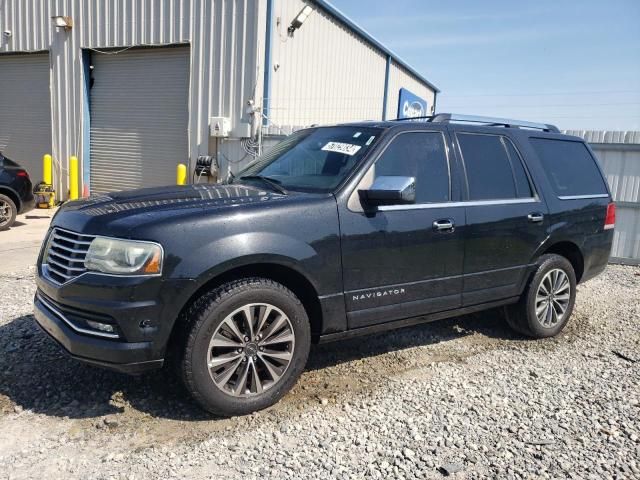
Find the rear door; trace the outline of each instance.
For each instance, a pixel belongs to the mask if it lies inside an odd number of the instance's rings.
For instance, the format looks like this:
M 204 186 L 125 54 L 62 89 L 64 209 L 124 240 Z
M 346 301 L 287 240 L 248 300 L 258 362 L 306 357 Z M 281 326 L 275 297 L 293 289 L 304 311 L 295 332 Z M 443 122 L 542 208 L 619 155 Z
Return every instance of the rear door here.
M 464 275 L 462 301 L 463 306 L 485 303 L 518 295 L 531 258 L 546 236 L 545 224 L 547 211 L 546 206 L 538 195 L 521 155 L 513 141 L 506 135 L 496 134 L 494 129 L 467 131 L 461 129 L 454 132 L 456 147 L 464 168 L 466 197 L 465 206 L 467 228 L 465 236 Z

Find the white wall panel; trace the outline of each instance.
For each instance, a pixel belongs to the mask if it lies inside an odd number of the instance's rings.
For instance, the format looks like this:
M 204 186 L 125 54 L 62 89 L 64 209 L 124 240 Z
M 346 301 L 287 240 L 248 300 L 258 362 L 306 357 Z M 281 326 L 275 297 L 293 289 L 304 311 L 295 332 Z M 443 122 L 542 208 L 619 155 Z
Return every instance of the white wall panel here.
M 316 9 L 291 39 L 287 35 L 287 27 L 306 3 L 300 0 L 274 0 L 274 25 L 272 62 L 272 82 L 269 117 L 277 125 L 290 125 L 303 126 L 313 124 L 325 124 L 352 120 L 381 119 L 386 65 L 386 56 L 320 8 Z
M 0 54 L 6 52 L 28 52 L 48 50 L 51 40 L 51 9 L 53 2 L 49 0 L 2 0 L 0 4 L 0 32 L 10 31 L 12 36 L 8 37 L 3 34 L 0 38 Z
M 435 96 L 435 92 L 396 62 L 392 61 L 390 68 L 388 93 L 387 102 L 387 119 L 393 119 L 398 117 L 398 105 L 400 88 L 404 88 L 427 101 L 428 111 L 426 115 L 432 114 L 434 105 Z

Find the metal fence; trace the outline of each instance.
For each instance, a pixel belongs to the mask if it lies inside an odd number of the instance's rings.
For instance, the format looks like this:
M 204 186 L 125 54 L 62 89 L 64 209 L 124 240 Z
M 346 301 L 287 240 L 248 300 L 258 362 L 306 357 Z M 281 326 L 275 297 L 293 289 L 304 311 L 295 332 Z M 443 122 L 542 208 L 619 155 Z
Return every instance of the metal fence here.
M 611 259 L 613 263 L 640 264 L 640 131 L 572 131 L 565 131 L 565 133 L 582 137 L 590 144 L 598 158 L 606 176 L 616 204 L 616 224 Z

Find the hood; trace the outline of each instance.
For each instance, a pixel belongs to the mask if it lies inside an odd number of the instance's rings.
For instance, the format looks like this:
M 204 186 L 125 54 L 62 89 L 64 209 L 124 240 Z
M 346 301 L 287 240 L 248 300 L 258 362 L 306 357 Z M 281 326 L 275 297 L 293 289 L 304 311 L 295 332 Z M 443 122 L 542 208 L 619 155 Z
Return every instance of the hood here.
M 220 206 L 261 202 L 283 197 L 279 194 L 244 185 L 189 185 L 185 186 L 177 186 L 159 187 L 112 193 L 66 203 L 63 207 L 64 211 L 78 211 L 91 216 L 104 215 L 125 212 L 137 213 L 154 211 L 193 208 L 208 208 Z
M 246 185 L 211 185 L 198 184 L 194 185 L 158 187 L 111 193 L 65 203 L 54 218 L 53 225 L 79 232 L 88 232 L 98 234 L 117 231 L 129 230 L 135 225 L 164 219 L 176 216 L 185 216 L 191 213 L 204 211 L 215 212 L 235 206 L 264 204 L 287 198 L 287 196 Z

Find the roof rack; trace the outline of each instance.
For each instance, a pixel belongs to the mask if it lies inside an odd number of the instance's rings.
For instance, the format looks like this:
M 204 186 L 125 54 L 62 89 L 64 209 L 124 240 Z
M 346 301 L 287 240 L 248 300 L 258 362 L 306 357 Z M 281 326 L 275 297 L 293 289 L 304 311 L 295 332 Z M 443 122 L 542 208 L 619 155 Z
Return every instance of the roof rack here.
M 460 114 L 446 113 L 440 113 L 430 116 L 426 116 L 406 118 L 398 118 L 393 121 L 402 121 L 423 120 L 428 122 L 437 123 L 467 122 L 472 123 L 478 123 L 490 126 L 501 126 L 507 128 L 522 128 L 535 129 L 549 132 L 560 133 L 559 129 L 554 125 L 548 124 L 509 119 Z

